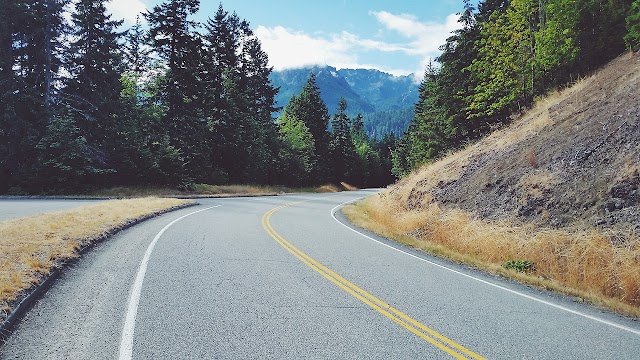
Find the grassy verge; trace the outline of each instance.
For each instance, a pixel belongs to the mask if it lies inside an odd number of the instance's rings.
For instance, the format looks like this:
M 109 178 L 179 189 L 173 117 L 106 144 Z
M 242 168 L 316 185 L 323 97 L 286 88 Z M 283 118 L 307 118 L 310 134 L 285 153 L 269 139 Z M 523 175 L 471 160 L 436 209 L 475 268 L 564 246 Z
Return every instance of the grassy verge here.
M 80 249 L 130 223 L 148 216 L 173 209 L 191 203 L 191 201 L 172 199 L 143 198 L 127 200 L 114 200 L 80 207 L 68 210 L 0 222 L 0 321 L 4 320 L 7 313 L 11 310 L 10 305 L 26 290 L 41 280 L 64 261 L 77 257 Z
M 245 196 L 275 195 L 285 193 L 315 193 L 334 192 L 356 190 L 357 188 L 345 183 L 335 184 L 329 184 L 317 187 L 295 188 L 280 186 L 252 185 L 221 185 L 195 184 L 191 190 L 179 190 L 170 188 L 148 187 L 117 187 L 95 191 L 86 195 L 93 197 L 128 198 L 153 196 L 160 197 L 222 197 Z
M 393 202 L 380 195 L 376 195 L 344 209 L 345 215 L 357 225 L 410 246 L 522 282 L 576 297 L 576 301 L 585 301 L 626 315 L 640 317 L 640 240 L 629 234 L 604 233 L 599 231 L 542 229 L 532 226 L 517 226 L 508 222 L 489 222 L 478 219 L 462 211 L 443 209 L 432 203 L 419 210 L 408 211 L 399 207 Z M 516 263 L 529 262 L 533 264 L 522 273 L 504 266 L 507 262 Z M 615 239 L 627 239 L 620 242 Z

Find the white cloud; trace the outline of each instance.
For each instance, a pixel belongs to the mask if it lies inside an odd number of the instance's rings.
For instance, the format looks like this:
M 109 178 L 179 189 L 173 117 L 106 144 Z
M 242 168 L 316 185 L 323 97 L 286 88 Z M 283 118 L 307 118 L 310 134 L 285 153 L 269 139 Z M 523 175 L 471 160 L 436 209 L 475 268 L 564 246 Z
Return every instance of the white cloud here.
M 406 75 L 412 72 L 421 77 L 426 66 L 432 58 L 439 54 L 439 46 L 443 44 L 452 31 L 459 28 L 458 18 L 456 14 L 449 15 L 443 23 L 421 23 L 415 16 L 403 14 L 396 15 L 383 11 L 371 13 L 385 29 L 396 32 L 408 40 L 402 43 L 392 43 L 379 40 L 362 38 L 354 34 L 344 31 L 340 33 L 328 34 L 310 34 L 300 31 L 288 29 L 281 26 L 272 27 L 258 26 L 255 31 L 269 57 L 270 63 L 276 70 L 291 68 L 298 68 L 311 65 L 331 65 L 337 68 L 365 68 L 376 69 L 397 75 Z M 379 65 L 363 63 L 359 54 L 364 52 L 402 53 L 416 58 L 416 67 L 409 69 L 394 69 Z M 378 32 L 377 39 L 383 38 L 384 32 Z
M 146 5 L 140 0 L 112 0 L 106 3 L 106 7 L 108 12 L 113 15 L 113 20 L 125 20 L 125 25 L 131 25 L 136 23 L 136 17 L 142 13 L 147 11 Z M 144 19 L 141 15 L 141 21 L 144 21 Z
M 443 23 L 423 23 L 417 20 L 415 16 L 407 14 L 396 15 L 383 11 L 370 13 L 382 24 L 388 29 L 395 31 L 410 41 L 406 46 L 409 50 L 406 53 L 418 56 L 421 58 L 418 72 L 420 76 L 430 61 L 440 53 L 439 47 L 444 43 L 454 30 L 459 29 L 461 25 L 458 22 L 459 17 L 455 14 L 448 15 Z
M 355 61 L 355 54 L 348 52 L 348 41 L 338 35 L 326 39 L 319 37 L 313 37 L 303 32 L 289 30 L 281 26 L 277 26 L 273 28 L 269 28 L 262 26 L 258 26 L 255 31 L 256 35 L 260 40 L 263 48 L 269 56 L 270 64 L 277 70 L 289 68 L 297 68 L 309 65 L 318 65 L 333 64 L 339 62 L 350 62 Z
M 376 69 L 397 75 L 406 75 L 413 71 L 408 69 L 391 69 L 371 64 L 362 63 L 359 59 L 358 53 L 362 51 L 373 51 L 392 52 L 409 50 L 399 45 L 386 43 L 368 39 L 362 39 L 355 35 L 345 31 L 327 36 L 317 35 L 313 36 L 303 32 L 291 30 L 280 26 L 270 28 L 259 25 L 254 32 L 261 41 L 262 47 L 269 56 L 270 64 L 277 70 L 292 68 L 298 68 L 311 65 L 329 65 L 339 68 L 363 68 Z

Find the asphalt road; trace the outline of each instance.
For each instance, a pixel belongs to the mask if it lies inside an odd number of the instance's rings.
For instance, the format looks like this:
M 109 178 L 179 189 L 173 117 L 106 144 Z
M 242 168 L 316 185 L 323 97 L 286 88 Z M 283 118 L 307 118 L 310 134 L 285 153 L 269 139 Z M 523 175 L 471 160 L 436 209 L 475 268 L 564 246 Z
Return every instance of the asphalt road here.
M 22 217 L 35 215 L 48 212 L 64 210 L 93 203 L 100 200 L 59 200 L 37 199 L 0 199 L 0 221 Z
M 400 247 L 377 237 L 366 237 L 343 225 L 331 215 L 337 205 L 372 193 L 362 191 L 325 195 L 293 195 L 260 198 L 199 200 L 201 205 L 161 216 L 129 229 L 98 246 L 62 276 L 26 316 L 0 350 L 1 359 L 401 359 L 478 358 L 503 359 L 637 359 L 640 352 L 640 323 L 602 311 L 563 297 L 542 292 Z

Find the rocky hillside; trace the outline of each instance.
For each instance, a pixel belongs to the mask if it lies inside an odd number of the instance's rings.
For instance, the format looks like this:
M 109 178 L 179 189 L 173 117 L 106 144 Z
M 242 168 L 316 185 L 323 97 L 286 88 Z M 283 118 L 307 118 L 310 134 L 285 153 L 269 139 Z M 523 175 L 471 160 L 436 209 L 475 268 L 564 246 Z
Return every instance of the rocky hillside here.
M 388 195 L 400 202 L 406 210 L 419 209 L 435 203 L 450 209 L 460 209 L 489 220 L 507 220 L 554 228 L 591 228 L 612 229 L 640 233 L 640 90 L 640 55 L 625 54 L 615 60 L 592 77 L 582 80 L 574 86 L 539 102 L 535 108 L 515 120 L 512 126 L 498 131 L 475 145 L 415 172 L 388 190 Z

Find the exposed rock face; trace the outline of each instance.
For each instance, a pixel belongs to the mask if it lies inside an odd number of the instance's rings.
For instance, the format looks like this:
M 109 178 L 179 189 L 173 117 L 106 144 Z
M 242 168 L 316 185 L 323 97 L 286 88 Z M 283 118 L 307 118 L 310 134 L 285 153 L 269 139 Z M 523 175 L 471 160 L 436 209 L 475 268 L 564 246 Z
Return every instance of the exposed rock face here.
M 485 218 L 494 219 L 509 218 L 551 227 L 575 226 L 609 228 L 640 232 L 640 90 L 640 58 L 626 54 L 615 60 L 595 75 L 556 100 L 551 100 L 516 121 L 513 126 L 497 133 L 466 150 L 454 160 L 444 159 L 440 168 L 448 168 L 457 175 L 439 179 L 439 175 L 429 168 L 415 175 L 415 179 L 402 182 L 397 186 L 414 186 L 411 195 L 405 201 L 407 206 L 416 207 L 419 202 L 411 197 L 430 195 L 433 200 L 448 207 L 461 208 Z

